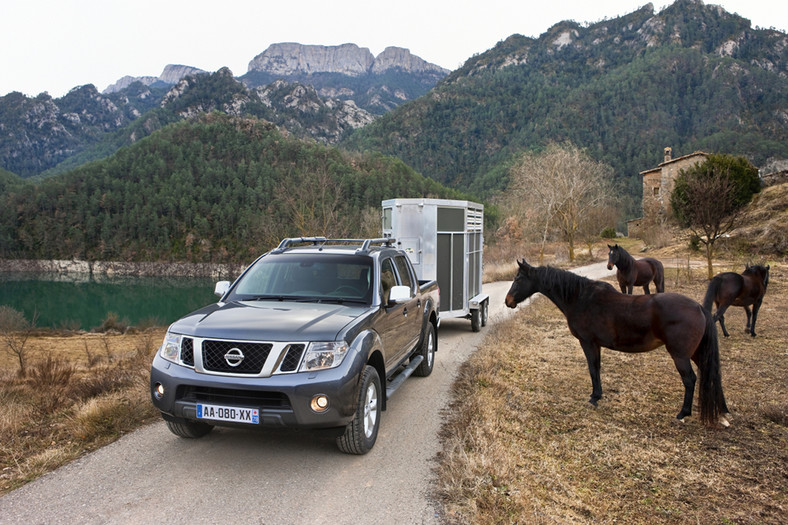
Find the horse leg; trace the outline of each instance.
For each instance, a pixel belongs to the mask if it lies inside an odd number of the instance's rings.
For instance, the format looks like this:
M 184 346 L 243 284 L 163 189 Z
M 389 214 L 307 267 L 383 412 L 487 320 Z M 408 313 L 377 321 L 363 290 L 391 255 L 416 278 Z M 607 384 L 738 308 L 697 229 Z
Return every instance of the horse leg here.
M 742 307 L 745 309 L 746 317 L 745 334 L 750 334 L 751 332 L 751 318 L 752 316 L 750 308 L 746 305 Z
M 751 330 L 750 332 L 752 337 L 756 337 L 755 329 L 755 325 L 759 310 L 762 303 L 762 298 L 754 303 L 752 310 L 752 317 Z
M 598 400 L 602 398 L 602 392 L 600 372 L 601 364 L 601 350 L 600 346 L 590 341 L 581 341 L 581 346 L 586 357 L 592 384 L 592 394 L 588 402 L 596 408 Z
M 685 417 L 691 415 L 694 392 L 696 380 L 696 375 L 692 368 L 691 362 L 689 358 L 678 358 L 674 357 L 674 363 L 681 377 L 682 382 L 685 388 L 684 399 L 681 411 L 677 414 L 676 419 L 683 421 Z
M 724 321 L 724 314 L 728 307 L 728 305 L 720 305 L 718 304 L 716 313 L 714 314 L 713 318 L 720 323 L 720 327 L 722 328 L 723 334 L 725 337 L 729 337 L 729 334 L 726 329 Z
M 647 282 L 643 287 L 644 291 L 644 293 L 648 295 L 650 294 L 650 290 L 649 285 Z

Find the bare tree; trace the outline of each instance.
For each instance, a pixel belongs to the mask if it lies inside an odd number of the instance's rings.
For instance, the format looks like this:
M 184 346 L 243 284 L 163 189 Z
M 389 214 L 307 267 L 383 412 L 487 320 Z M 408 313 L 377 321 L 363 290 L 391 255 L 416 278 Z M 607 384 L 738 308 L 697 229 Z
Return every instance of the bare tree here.
M 344 188 L 334 180 L 328 172 L 325 166 L 319 166 L 311 175 L 299 174 L 294 174 L 287 178 L 278 190 L 290 218 L 290 226 L 298 236 L 309 236 L 322 235 L 343 237 L 347 229 L 347 223 L 343 218 L 342 209 L 347 200 L 345 194 Z
M 608 208 L 613 194 L 611 184 L 612 171 L 608 166 L 594 160 L 574 145 L 568 144 L 551 144 L 544 152 L 524 154 L 510 172 L 511 181 L 505 199 L 509 210 L 529 219 L 521 222 L 531 228 L 538 228 L 541 240 L 540 265 L 543 261 L 544 247 L 551 232 L 557 230 L 568 244 L 570 262 L 575 260 L 575 242 L 582 237 L 581 230 L 599 209 Z
M 0 308 L 0 339 L 4 344 L 6 353 L 16 358 L 19 364 L 19 377 L 26 377 L 27 373 L 27 364 L 31 346 L 28 345 L 28 341 L 35 327 L 38 315 L 34 313 L 32 322 L 28 322 L 22 313 L 11 307 L 2 305 Z

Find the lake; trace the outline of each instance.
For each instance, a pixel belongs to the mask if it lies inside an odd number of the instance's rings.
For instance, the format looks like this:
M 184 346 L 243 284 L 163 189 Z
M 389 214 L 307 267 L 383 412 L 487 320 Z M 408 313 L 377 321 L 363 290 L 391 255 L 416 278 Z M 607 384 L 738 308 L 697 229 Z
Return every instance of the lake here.
M 0 305 L 7 305 L 23 313 L 30 322 L 37 313 L 36 327 L 79 328 L 87 330 L 100 326 L 110 313 L 115 314 L 119 320 L 133 325 L 144 323 L 166 326 L 182 316 L 200 307 L 218 301 L 213 292 L 215 281 L 209 278 L 179 277 L 91 277 L 79 274 L 43 274 L 0 272 Z

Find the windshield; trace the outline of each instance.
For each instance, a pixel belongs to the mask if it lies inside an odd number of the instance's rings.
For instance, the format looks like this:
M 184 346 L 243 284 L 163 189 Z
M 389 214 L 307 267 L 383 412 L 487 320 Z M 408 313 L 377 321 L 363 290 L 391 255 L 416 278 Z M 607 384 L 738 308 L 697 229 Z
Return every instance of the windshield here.
M 227 300 L 291 300 L 371 303 L 372 290 L 371 281 L 372 259 L 365 256 L 350 255 L 314 254 L 289 254 L 270 254 L 260 259 L 242 278 L 233 289 Z

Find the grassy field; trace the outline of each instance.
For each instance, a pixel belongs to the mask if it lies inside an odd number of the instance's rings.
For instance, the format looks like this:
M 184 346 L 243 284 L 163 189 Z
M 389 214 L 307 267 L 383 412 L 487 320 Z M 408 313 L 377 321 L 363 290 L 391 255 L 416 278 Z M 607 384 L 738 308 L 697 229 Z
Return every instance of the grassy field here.
M 788 335 L 784 325 L 788 304 L 788 266 L 772 263 L 770 284 L 758 319 L 756 339 L 744 334 L 745 316 L 743 308 L 730 307 L 725 319 L 731 338 L 720 338 L 723 385 L 733 420 L 730 429 L 705 427 L 698 421 L 697 397 L 693 415 L 684 424 L 676 420 L 684 392 L 678 373 L 664 347 L 645 354 L 628 354 L 602 349 L 602 398 L 596 410 L 586 403 L 592 389 L 586 362 L 578 341 L 570 333 L 562 313 L 543 296 L 507 321 L 491 327 L 484 344 L 462 368 L 455 386 L 453 405 L 441 439 L 444 445 L 437 470 L 438 490 L 449 523 L 496 524 L 599 523 L 689 523 L 712 524 L 739 523 L 779 524 L 788 522 Z M 680 292 L 701 302 L 706 288 L 705 267 L 681 255 L 664 253 L 656 257 L 679 260 L 678 268 L 667 268 L 666 291 Z M 732 262 L 726 270 L 742 271 L 745 265 Z
M 18 365 L 13 356 L 0 350 L 0 476 L 0 494 L 7 492 L 88 452 L 111 442 L 125 433 L 159 417 L 150 400 L 148 381 L 153 354 L 163 339 L 165 328 L 152 328 L 142 331 L 132 330 L 125 334 L 95 333 L 53 333 L 46 331 L 35 334 L 26 341 L 29 364 L 26 377 L 18 377 Z

